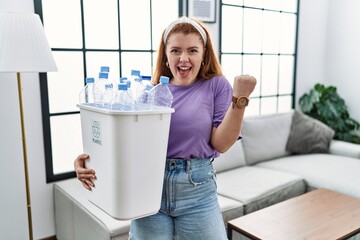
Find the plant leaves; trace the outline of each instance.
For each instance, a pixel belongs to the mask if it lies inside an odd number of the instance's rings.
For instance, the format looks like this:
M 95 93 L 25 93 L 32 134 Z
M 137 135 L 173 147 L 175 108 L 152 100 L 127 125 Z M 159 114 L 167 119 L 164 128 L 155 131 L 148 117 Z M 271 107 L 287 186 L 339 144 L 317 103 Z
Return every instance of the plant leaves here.
M 309 113 L 313 108 L 315 103 L 317 103 L 320 99 L 321 94 L 318 92 L 314 90 L 311 90 L 309 94 L 305 94 L 300 98 L 299 102 L 301 109 L 304 113 Z
M 314 87 L 309 93 L 305 93 L 299 100 L 299 104 L 302 111 L 309 116 L 319 120 L 327 125 L 332 128 L 335 132 L 334 140 L 336 139 L 360 144 L 360 136 L 353 130 L 359 130 L 360 126 L 359 122 L 351 118 L 348 112 L 347 107 L 343 98 L 338 95 L 336 87 L 332 86 L 326 87 L 323 84 L 317 83 Z

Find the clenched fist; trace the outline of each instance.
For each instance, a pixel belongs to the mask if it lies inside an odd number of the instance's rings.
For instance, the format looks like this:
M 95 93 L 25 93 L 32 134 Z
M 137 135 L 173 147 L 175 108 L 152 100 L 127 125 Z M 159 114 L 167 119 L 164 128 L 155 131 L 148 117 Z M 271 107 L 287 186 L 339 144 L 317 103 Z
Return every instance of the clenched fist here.
M 238 97 L 242 96 L 249 97 L 250 95 L 253 91 L 256 85 L 256 79 L 253 77 L 249 75 L 239 75 L 241 76 L 237 76 L 234 78 L 233 91 L 233 96 Z

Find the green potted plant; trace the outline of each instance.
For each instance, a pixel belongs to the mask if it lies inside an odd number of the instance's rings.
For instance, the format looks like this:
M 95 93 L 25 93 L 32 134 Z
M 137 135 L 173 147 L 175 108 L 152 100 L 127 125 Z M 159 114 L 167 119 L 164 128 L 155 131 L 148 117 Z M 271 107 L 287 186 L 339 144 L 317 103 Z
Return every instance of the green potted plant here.
M 334 139 L 360 144 L 360 136 L 357 131 L 360 126 L 359 122 L 351 118 L 348 112 L 347 107 L 344 100 L 339 96 L 336 90 L 336 87 L 332 86 L 326 87 L 321 84 L 316 84 L 312 90 L 308 93 L 304 94 L 299 100 L 299 104 L 302 112 L 314 118 L 319 120 L 327 125 L 332 128 L 335 132 Z

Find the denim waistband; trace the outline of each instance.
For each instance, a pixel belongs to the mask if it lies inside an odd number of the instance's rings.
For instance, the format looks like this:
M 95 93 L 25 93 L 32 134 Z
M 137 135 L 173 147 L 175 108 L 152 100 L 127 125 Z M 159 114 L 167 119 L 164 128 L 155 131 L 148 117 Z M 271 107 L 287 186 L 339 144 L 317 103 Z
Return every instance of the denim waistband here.
M 181 169 L 185 170 L 185 168 L 187 172 L 191 169 L 198 168 L 203 166 L 207 166 L 212 164 L 213 158 L 192 159 L 179 159 L 169 158 L 167 159 L 166 160 L 166 170 L 177 169 L 181 170 Z

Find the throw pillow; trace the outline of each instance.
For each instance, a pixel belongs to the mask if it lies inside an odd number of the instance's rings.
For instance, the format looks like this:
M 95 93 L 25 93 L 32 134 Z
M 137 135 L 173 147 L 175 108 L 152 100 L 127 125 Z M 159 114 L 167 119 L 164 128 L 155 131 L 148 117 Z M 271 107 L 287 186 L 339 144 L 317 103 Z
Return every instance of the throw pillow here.
M 316 153 L 327 153 L 329 150 L 330 143 L 335 133 L 334 130 L 329 127 L 320 121 L 306 115 L 299 111 L 295 111 L 292 118 L 292 123 L 291 128 L 286 147 L 287 151 L 297 154 Z

